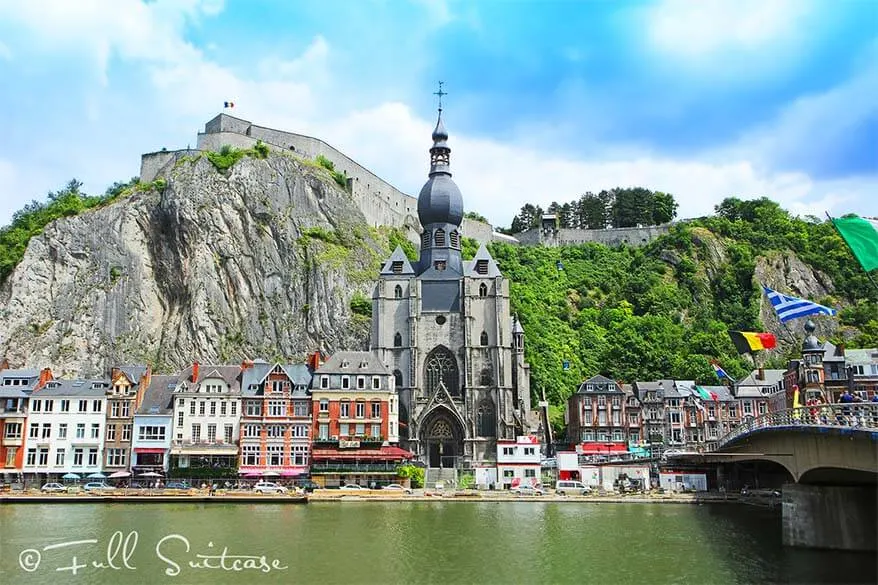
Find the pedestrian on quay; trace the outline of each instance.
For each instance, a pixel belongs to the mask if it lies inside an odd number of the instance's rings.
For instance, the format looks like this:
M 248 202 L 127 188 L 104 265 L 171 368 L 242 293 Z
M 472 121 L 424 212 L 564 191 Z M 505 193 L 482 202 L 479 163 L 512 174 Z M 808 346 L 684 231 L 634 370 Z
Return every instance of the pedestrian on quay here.
M 842 408 L 841 413 L 838 417 L 838 423 L 845 425 L 851 425 L 850 414 L 851 416 L 851 409 L 848 405 Z M 854 402 L 854 398 L 846 388 L 840 397 L 839 402 L 846 405 L 852 404 Z

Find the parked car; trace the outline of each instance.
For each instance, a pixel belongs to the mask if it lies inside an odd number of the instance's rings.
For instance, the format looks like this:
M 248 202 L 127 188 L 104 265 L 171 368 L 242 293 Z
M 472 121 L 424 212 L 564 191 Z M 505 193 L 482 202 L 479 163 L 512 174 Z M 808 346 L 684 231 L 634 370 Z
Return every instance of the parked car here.
M 574 494 L 577 495 L 585 495 L 591 493 L 591 488 L 582 483 L 582 482 L 570 480 L 560 480 L 556 482 L 555 490 L 558 495 Z
M 320 486 L 311 480 L 306 479 L 304 480 L 299 480 L 295 483 L 296 487 L 300 488 L 306 493 L 312 493 L 316 489 L 320 489 Z
M 407 494 L 411 494 L 413 490 L 407 488 L 400 484 L 388 484 L 382 488 L 382 490 L 395 491 L 401 491 Z
M 275 494 L 284 494 L 288 491 L 286 487 L 277 484 L 272 482 L 267 482 L 261 481 L 254 484 L 253 491 L 257 493 L 264 494 L 274 493 Z
M 83 485 L 82 488 L 85 491 L 95 491 L 111 490 L 116 489 L 103 482 L 90 482 Z
M 176 481 L 178 482 L 171 481 L 166 484 L 165 489 L 176 489 L 187 490 L 191 488 L 191 486 L 188 482 L 182 481 Z
M 544 491 L 541 487 L 537 486 L 527 485 L 519 485 L 519 486 L 512 487 L 510 491 L 516 495 L 523 496 L 531 495 L 534 496 L 540 496 L 544 495 Z
M 62 493 L 67 491 L 67 487 L 59 483 L 52 482 L 44 484 L 41 488 L 41 492 L 50 493 Z
M 368 488 L 355 484 L 349 484 L 342 486 L 338 489 L 348 491 L 360 491 L 367 490 Z

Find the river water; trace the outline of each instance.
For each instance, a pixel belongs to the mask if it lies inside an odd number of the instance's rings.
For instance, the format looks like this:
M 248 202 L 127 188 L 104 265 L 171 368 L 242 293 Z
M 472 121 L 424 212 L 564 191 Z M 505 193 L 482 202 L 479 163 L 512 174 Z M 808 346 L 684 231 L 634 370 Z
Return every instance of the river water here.
M 307 505 L 235 504 L 17 504 L 0 506 L 0 583 L 18 584 L 235 583 L 480 583 L 699 584 L 876 582 L 875 555 L 789 549 L 781 546 L 779 513 L 771 510 L 731 505 L 618 504 L 551 502 L 314 502 Z M 246 565 L 232 556 L 257 556 Z M 226 559 L 200 559 L 197 555 L 219 557 L 226 547 Z M 206 565 L 219 568 L 191 568 L 189 561 Z

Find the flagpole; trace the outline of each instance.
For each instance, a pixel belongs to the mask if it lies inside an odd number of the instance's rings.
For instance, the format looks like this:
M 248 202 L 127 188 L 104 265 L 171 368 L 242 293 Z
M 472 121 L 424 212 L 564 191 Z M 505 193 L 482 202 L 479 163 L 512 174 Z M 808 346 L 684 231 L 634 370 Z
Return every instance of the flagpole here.
M 841 238 L 845 243 L 850 252 L 859 265 L 859 262 L 850 245 L 835 225 L 832 217 L 827 211 L 825 213 L 831 224 L 836 232 Z M 870 272 L 865 270 L 861 263 L 861 268 L 863 268 L 865 274 L 874 287 L 878 290 L 878 284 L 873 278 Z

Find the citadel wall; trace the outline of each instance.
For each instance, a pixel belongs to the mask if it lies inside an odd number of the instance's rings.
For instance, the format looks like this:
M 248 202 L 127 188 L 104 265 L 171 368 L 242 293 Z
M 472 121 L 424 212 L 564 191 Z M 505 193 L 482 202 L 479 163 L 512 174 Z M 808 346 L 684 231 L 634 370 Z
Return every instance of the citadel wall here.
M 609 246 L 618 246 L 624 244 L 632 246 L 641 246 L 669 232 L 670 224 L 661 224 L 663 225 L 623 228 L 609 228 L 601 230 L 555 228 L 534 228 L 515 235 L 522 245 L 539 245 L 550 246 L 573 245 L 591 242 L 600 243 Z
M 197 150 L 188 149 L 142 154 L 140 180 L 148 183 L 161 174 L 168 172 L 181 157 L 194 155 L 204 151 L 218 151 L 225 145 L 243 149 L 251 148 L 260 140 L 275 151 L 291 153 L 302 158 L 314 159 L 320 154 L 333 163 L 335 170 L 347 176 L 349 192 L 371 226 L 393 226 L 402 229 L 413 242 L 417 243 L 421 228 L 417 213 L 417 199 L 404 193 L 323 140 L 295 133 L 258 126 L 248 121 L 224 114 L 219 114 L 205 124 L 205 131 L 198 133 Z M 464 218 L 461 227 L 462 234 L 481 243 L 501 242 L 553 246 L 597 242 L 612 246 L 624 244 L 635 246 L 644 244 L 668 232 L 669 225 L 599 230 L 561 229 L 532 229 L 513 236 L 505 236 L 495 232 L 490 224 Z

